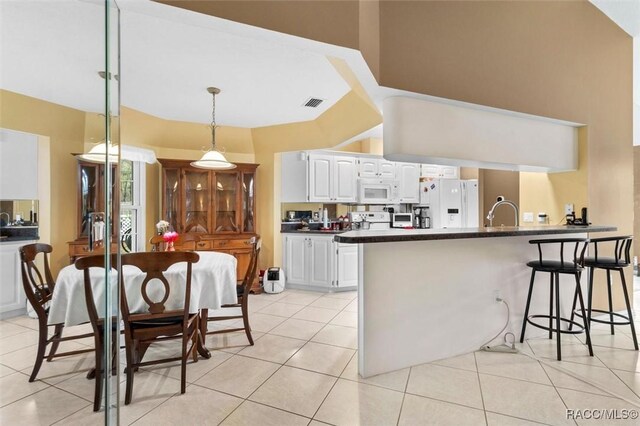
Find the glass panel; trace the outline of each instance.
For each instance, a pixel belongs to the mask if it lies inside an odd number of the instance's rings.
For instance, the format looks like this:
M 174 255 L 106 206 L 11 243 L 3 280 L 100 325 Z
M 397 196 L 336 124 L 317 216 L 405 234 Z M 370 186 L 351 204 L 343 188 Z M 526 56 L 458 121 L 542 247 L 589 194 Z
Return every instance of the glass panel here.
M 209 227 L 208 219 L 210 194 L 209 183 L 209 172 L 204 172 L 186 171 L 185 176 L 186 187 L 185 194 L 186 199 L 185 202 L 186 207 L 185 218 L 185 227 L 184 232 L 199 233 L 209 233 Z
M 137 252 L 137 231 L 136 215 L 137 211 L 134 209 L 122 209 L 120 216 L 121 220 L 120 224 L 121 228 L 120 234 L 121 248 L 123 252 Z
M 255 207 L 254 188 L 254 174 L 245 173 L 243 176 L 242 190 L 243 206 L 242 204 L 243 214 L 243 232 L 250 233 L 255 232 L 255 224 L 254 211 Z
M 170 229 L 177 232 L 182 231 L 177 227 L 180 222 L 179 206 L 180 202 L 179 173 L 178 169 L 165 169 L 165 186 L 164 191 L 165 209 L 162 220 L 169 221 Z
M 236 212 L 237 206 L 237 191 L 236 184 L 238 175 L 235 173 L 216 173 L 216 232 L 239 232 L 239 227 L 237 221 L 237 216 Z
M 385 188 L 375 188 L 367 187 L 369 188 L 365 188 L 364 195 L 365 200 L 368 199 L 384 199 L 388 198 L 388 190 Z
M 122 160 L 120 164 L 121 192 L 121 203 L 124 205 L 130 205 L 134 203 L 134 196 L 133 189 L 134 181 L 133 166 L 133 162 L 129 160 Z
M 94 165 L 81 165 L 80 169 L 81 201 L 81 222 L 79 235 L 88 237 L 88 224 L 87 215 L 92 212 L 96 211 L 98 203 L 98 195 L 99 191 L 98 182 L 98 168 Z

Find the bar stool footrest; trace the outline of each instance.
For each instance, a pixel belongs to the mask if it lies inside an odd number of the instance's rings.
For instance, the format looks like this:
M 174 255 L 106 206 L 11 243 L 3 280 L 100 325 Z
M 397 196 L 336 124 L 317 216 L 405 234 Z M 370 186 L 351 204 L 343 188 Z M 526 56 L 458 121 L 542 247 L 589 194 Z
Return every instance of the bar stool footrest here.
M 531 320 L 540 318 L 548 320 L 551 319 L 555 322 L 556 318 L 555 316 L 545 315 L 531 315 L 525 320 L 530 324 L 535 327 L 548 331 L 559 332 L 563 334 L 582 334 L 585 330 L 584 325 L 574 321 L 561 317 L 558 319 L 573 326 L 578 328 L 577 329 L 567 330 L 557 330 L 554 328 L 550 328 L 547 326 L 543 326 Z
M 628 316 L 616 312 L 612 312 L 605 310 L 596 309 L 592 309 L 591 312 L 599 313 L 601 314 L 612 315 L 616 317 L 621 318 L 624 320 L 619 322 L 607 320 L 600 319 L 596 319 L 592 317 L 590 321 L 593 322 L 610 325 L 630 325 L 631 323 Z M 574 313 L 577 317 L 583 318 L 580 312 L 576 310 Z

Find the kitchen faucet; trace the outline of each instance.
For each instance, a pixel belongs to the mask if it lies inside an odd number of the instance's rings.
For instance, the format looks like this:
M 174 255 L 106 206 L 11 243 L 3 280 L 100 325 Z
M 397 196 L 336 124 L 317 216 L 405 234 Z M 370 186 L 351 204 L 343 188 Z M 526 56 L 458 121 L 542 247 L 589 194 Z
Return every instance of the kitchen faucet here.
M 493 226 L 493 222 L 495 209 L 499 206 L 505 204 L 510 206 L 514 209 L 515 215 L 515 226 L 519 226 L 519 212 L 518 208 L 516 204 L 510 201 L 506 200 L 501 196 L 499 196 L 496 203 L 492 207 L 488 213 L 487 218 L 491 227 Z
M 10 215 L 6 212 L 0 212 L 0 217 L 1 219 L 2 215 L 6 215 L 7 217 L 6 225 L 4 226 L 9 226 L 11 221 L 10 219 Z

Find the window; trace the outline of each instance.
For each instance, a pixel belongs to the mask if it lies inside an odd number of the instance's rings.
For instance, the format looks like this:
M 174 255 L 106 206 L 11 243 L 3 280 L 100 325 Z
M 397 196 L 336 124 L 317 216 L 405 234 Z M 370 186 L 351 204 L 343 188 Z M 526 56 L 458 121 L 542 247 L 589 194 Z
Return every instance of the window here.
M 132 252 L 143 251 L 145 247 L 145 204 L 144 200 L 145 176 L 145 167 L 143 162 L 126 160 L 122 160 L 120 164 L 121 200 L 121 243 L 123 252 Z

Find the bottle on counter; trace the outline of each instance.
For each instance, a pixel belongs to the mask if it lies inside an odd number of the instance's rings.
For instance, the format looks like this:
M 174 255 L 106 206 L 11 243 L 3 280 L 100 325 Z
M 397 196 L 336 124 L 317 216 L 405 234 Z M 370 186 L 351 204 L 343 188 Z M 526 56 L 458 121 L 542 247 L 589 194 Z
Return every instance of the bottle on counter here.
M 328 209 L 325 208 L 323 211 L 323 218 L 322 216 L 323 222 L 323 226 L 325 229 L 329 227 L 328 214 Z

